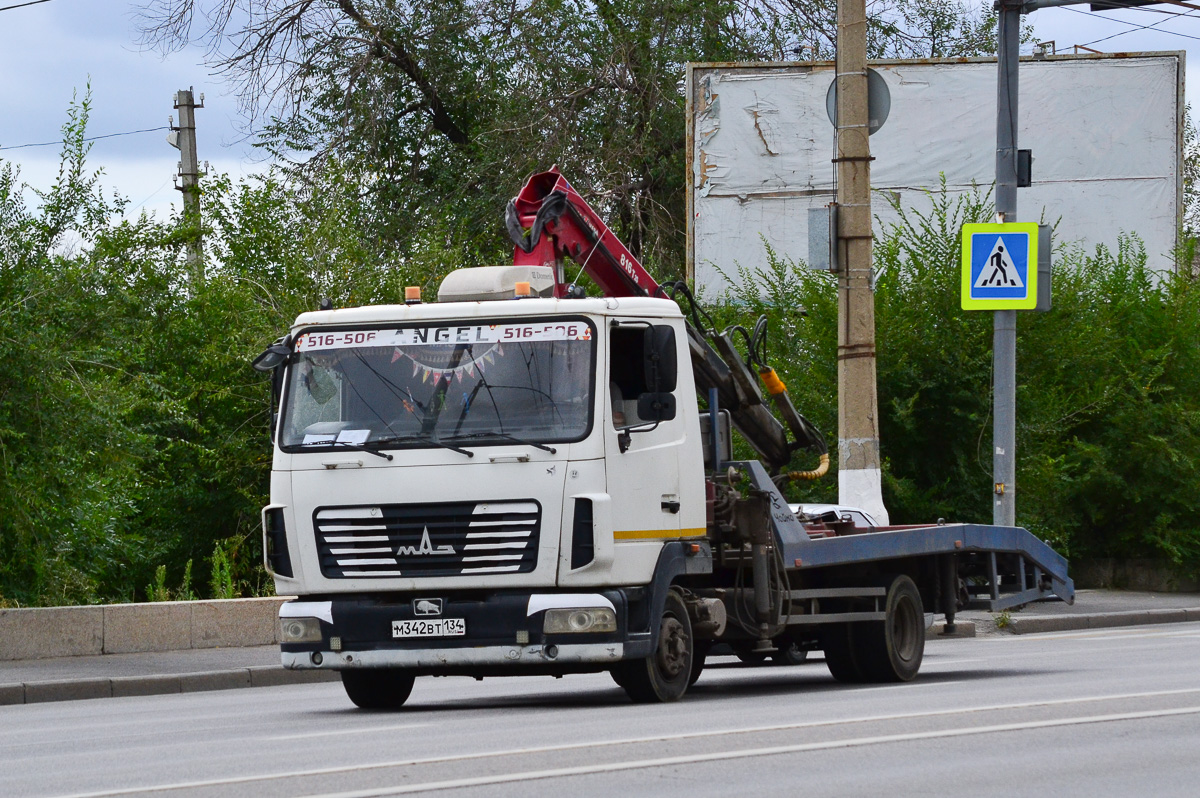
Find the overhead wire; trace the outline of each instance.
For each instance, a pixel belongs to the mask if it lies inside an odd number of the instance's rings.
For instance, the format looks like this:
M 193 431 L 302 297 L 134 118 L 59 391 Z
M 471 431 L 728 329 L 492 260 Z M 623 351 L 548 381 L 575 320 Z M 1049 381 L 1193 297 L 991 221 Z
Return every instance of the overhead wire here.
M 168 126 L 160 126 L 158 127 L 108 134 L 84 138 L 83 142 L 89 142 L 116 137 L 166 130 L 171 128 Z M 18 145 L 0 146 L 0 151 L 21 149 L 25 148 L 47 146 L 55 146 L 63 143 L 61 140 L 48 142 L 32 143 Z M 44 3 L 47 0 L 37 0 Z
M 1077 46 L 1088 46 L 1132 33 L 1146 30 L 1157 29 L 1153 32 L 1163 33 L 1196 40 L 1200 40 L 1200 36 L 1190 35 L 1167 29 L 1158 28 L 1158 26 L 1170 21 L 1174 18 L 1190 16 L 1196 12 L 1190 11 L 1184 14 L 1160 11 L 1158 12 L 1170 15 L 1157 22 L 1146 25 L 1142 25 L 1124 20 L 1063 6 L 1064 9 L 1077 13 L 1131 26 L 1130 30 L 1121 31 Z M 1150 10 L 1148 9 L 1130 9 L 1134 10 Z
M 29 2 L 25 2 L 8 6 L 0 7 L 0 11 L 10 10 L 38 4 L 50 1 L 48 0 L 29 0 Z

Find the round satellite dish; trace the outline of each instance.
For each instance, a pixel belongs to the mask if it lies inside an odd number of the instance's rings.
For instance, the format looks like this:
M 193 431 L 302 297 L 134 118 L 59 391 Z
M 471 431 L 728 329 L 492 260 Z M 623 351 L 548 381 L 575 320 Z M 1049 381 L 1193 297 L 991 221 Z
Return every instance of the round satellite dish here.
M 868 85 L 868 100 L 869 134 L 873 134 L 882 127 L 890 112 L 890 91 L 885 80 L 878 72 L 872 69 L 867 69 Z M 837 95 L 836 84 L 836 78 L 831 82 L 827 91 L 826 102 L 827 113 L 831 123 L 837 128 Z

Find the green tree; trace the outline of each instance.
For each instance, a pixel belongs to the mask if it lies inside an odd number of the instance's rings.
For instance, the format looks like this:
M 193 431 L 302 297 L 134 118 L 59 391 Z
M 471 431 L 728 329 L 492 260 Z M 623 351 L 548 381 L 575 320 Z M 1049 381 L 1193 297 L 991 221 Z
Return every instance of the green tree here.
M 0 598 L 28 605 L 140 599 L 142 588 L 186 572 L 188 561 L 209 563 L 218 543 L 233 586 L 243 592 L 263 589 L 258 512 L 265 501 L 270 458 L 267 440 L 269 387 L 246 364 L 300 313 L 327 297 L 341 305 L 396 301 L 405 283 L 437 278 L 430 263 L 406 261 L 378 232 L 368 204 L 331 170 L 322 185 L 298 188 L 268 177 L 234 186 L 226 177 L 206 184 L 208 277 L 194 284 L 183 260 L 183 246 L 192 232 L 181 218 L 120 220 L 124 201 L 101 193 L 98 174 L 87 171 L 85 135 L 89 98 L 70 108 L 60 178 L 29 208 L 15 169 L 0 163 L 0 287 L 6 300 L 0 315 L 0 459 L 4 466 L 0 490 Z
M 10 164 L 0 164 L 0 321 L 0 528 L 0 595 L 22 603 L 73 603 L 97 600 L 110 586 L 105 563 L 126 560 L 141 543 L 121 534 L 122 523 L 140 494 L 137 460 L 147 441 L 128 421 L 135 401 L 123 366 L 111 356 L 112 327 L 105 313 L 104 280 L 88 268 L 78 253 L 81 243 L 105 234 L 108 219 L 121 211 L 124 202 L 101 194 L 96 173 L 87 172 L 84 133 L 91 100 L 86 97 L 69 108 L 60 172 L 53 186 L 37 193 L 38 208 L 27 208 L 18 173 Z
M 681 276 L 684 246 L 685 100 L 679 84 L 688 61 L 771 60 L 832 57 L 836 24 L 833 0 L 603 0 L 599 2 L 467 0 L 422 4 L 393 0 L 336 0 L 330 3 L 158 0 L 147 6 L 143 20 L 144 43 L 170 50 L 195 40 L 208 46 L 211 65 L 230 80 L 250 121 L 271 153 L 292 163 L 291 177 L 315 184 L 329 167 L 359 187 L 362 202 L 373 205 L 377 229 L 411 259 L 444 254 L 463 266 L 498 261 L 507 253 L 497 212 L 529 173 L 558 164 L 629 246 L 656 274 Z M 921 0 L 874 0 L 869 9 L 870 52 L 875 57 L 982 55 L 994 50 L 994 14 L 962 3 Z

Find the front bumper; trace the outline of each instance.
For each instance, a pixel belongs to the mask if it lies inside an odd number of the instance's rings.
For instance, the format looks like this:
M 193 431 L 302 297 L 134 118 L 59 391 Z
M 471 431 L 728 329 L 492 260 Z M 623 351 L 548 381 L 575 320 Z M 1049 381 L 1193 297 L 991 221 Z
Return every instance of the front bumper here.
M 522 591 L 466 595 L 402 595 L 368 598 L 354 597 L 291 601 L 280 606 L 280 618 L 316 618 L 320 621 L 321 639 L 305 643 L 281 643 L 281 664 L 290 669 L 402 668 L 425 674 L 495 675 L 538 672 L 553 673 L 602 670 L 629 656 L 644 656 L 649 632 L 629 632 L 631 601 L 636 617 L 641 590 L 606 590 L 598 593 L 531 593 Z M 611 608 L 617 617 L 616 632 L 545 634 L 543 630 L 545 611 L 552 608 Z M 431 619 L 464 619 L 466 635 L 455 637 L 393 637 L 394 624 Z M 430 605 L 441 608 L 436 615 L 430 615 Z

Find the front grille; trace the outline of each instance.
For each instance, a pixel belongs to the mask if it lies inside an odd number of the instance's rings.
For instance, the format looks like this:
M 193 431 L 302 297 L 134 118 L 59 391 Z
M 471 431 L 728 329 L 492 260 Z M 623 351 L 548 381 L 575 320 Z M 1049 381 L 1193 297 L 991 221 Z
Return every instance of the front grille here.
M 536 567 L 540 521 L 540 505 L 533 500 L 511 501 L 389 505 L 319 508 L 314 514 L 314 527 L 321 571 L 326 578 L 455 576 L 484 573 L 525 573 Z

